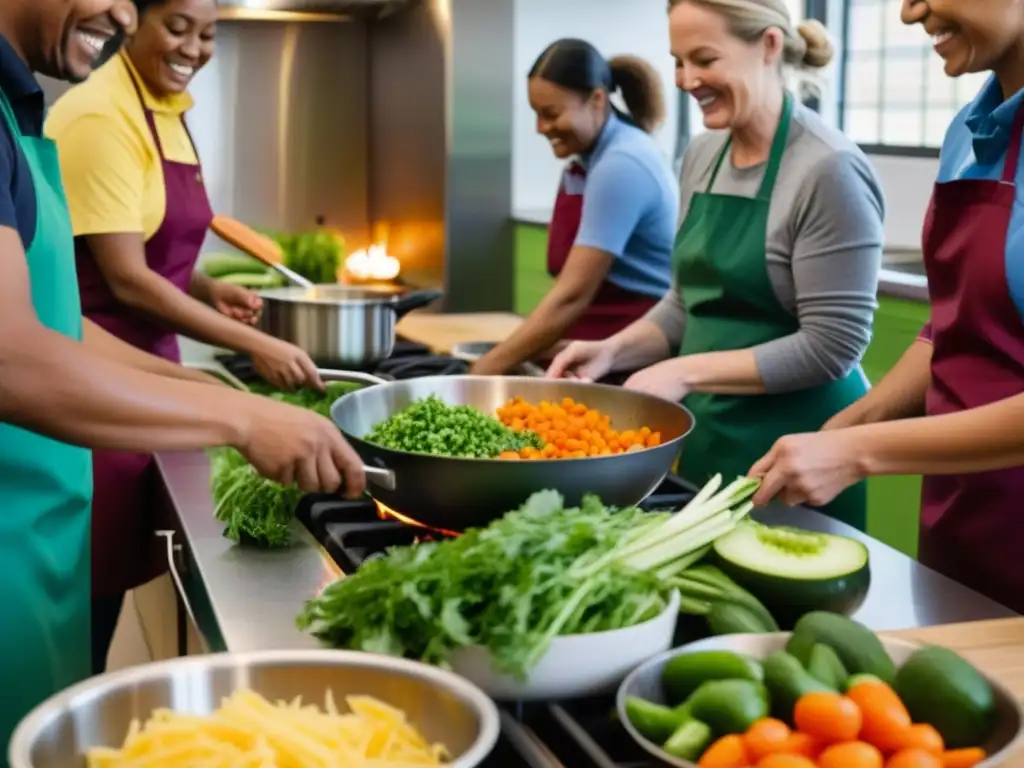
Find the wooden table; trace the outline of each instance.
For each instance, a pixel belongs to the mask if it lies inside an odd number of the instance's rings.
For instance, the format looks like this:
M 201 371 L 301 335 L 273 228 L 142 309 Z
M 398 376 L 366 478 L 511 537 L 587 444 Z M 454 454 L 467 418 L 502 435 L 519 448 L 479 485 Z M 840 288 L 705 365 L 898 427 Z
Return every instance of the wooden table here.
M 1001 682 L 1020 699 L 1024 699 L 1024 618 L 1016 618 L 935 626 L 884 634 L 926 644 L 946 646 L 956 651 L 990 677 Z M 1010 768 L 1024 766 L 1024 747 L 1002 764 Z
M 395 329 L 398 336 L 428 346 L 437 354 L 448 354 L 456 344 L 467 342 L 499 342 L 504 340 L 523 322 L 523 318 L 516 314 L 499 312 L 489 313 L 441 314 L 417 311 L 404 316 Z

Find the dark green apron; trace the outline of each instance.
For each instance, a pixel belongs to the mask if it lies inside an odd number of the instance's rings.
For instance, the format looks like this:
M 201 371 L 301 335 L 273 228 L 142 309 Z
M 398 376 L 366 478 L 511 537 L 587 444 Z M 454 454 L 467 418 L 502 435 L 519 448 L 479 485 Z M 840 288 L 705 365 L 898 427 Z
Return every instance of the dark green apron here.
M 89 542 L 92 477 L 90 452 L 8 424 L 0 424 L 0 580 L 5 588 L 0 605 L 0 766 L 7 766 L 7 742 L 18 721 L 48 696 L 91 675 L 90 630 L 90 569 Z M 33 306 L 40 322 L 49 329 L 80 341 L 82 334 L 82 319 L 75 267 L 72 230 L 60 176 L 56 146 L 49 140 L 22 135 L 8 100 L 0 92 L 0 109 L 11 133 L 28 161 L 37 205 L 36 230 L 26 255 Z
M 706 192 L 694 194 L 688 213 L 677 235 L 673 257 L 673 267 L 687 313 L 681 356 L 749 348 L 799 331 L 799 321 L 779 303 L 767 272 L 766 243 L 770 200 L 786 146 L 794 100 L 787 94 L 761 186 L 755 198 L 713 194 L 714 181 L 731 148 L 731 138 L 720 152 Z M 696 416 L 696 428 L 686 440 L 679 466 L 679 474 L 700 486 L 718 471 L 729 477 L 746 474 L 755 461 L 768 452 L 777 439 L 788 434 L 817 431 L 831 417 L 864 395 L 869 388 L 859 367 L 842 379 L 792 393 L 744 396 L 692 393 L 684 401 Z M 860 482 L 823 509 L 825 513 L 864 531 L 866 523 L 866 485 Z

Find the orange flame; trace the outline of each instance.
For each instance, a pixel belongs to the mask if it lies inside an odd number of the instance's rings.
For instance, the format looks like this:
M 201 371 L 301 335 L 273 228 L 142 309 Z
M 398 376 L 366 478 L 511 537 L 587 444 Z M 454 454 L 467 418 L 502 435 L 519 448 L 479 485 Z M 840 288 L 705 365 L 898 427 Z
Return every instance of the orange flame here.
M 431 532 L 448 537 L 459 537 L 459 533 L 439 528 L 426 525 L 414 519 L 400 513 L 383 504 L 379 501 L 375 501 L 378 516 L 383 520 L 393 519 L 399 522 Z

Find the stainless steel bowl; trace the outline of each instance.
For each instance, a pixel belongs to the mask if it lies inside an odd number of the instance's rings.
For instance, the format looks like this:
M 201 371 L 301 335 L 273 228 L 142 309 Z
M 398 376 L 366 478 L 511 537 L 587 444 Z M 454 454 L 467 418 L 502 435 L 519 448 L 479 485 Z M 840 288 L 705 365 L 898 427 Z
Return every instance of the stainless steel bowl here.
M 770 634 L 742 634 L 713 637 L 671 650 L 651 659 L 638 667 L 624 680 L 618 691 L 616 703 L 618 716 L 625 729 L 642 748 L 665 764 L 681 768 L 699 768 L 696 764 L 667 754 L 657 745 L 643 737 L 629 722 L 625 712 L 625 701 L 628 696 L 635 696 L 655 703 L 666 704 L 661 679 L 665 665 L 672 659 L 683 654 L 712 650 L 726 650 L 761 660 L 776 651 L 784 649 L 791 633 L 774 633 Z M 1021 745 L 1024 738 L 1024 708 L 1008 689 L 998 681 L 986 676 L 995 693 L 997 712 L 996 727 L 988 742 L 982 745 L 989 757 L 975 768 L 995 768 L 1004 764 Z M 882 636 L 880 641 L 898 667 L 902 664 L 922 645 L 912 642 Z
M 452 756 L 451 767 L 468 768 L 479 765 L 492 750 L 499 733 L 499 717 L 495 705 L 480 689 L 451 673 L 416 662 L 359 652 L 318 650 L 310 651 L 278 651 L 200 656 L 149 664 L 92 678 L 52 697 L 31 712 L 18 726 L 9 745 L 9 768 L 82 768 L 86 751 L 93 746 L 121 746 L 132 718 L 146 719 L 157 708 L 202 715 L 214 712 L 223 698 L 240 689 L 251 689 L 272 700 L 302 697 L 306 702 L 322 704 L 328 687 L 340 705 L 346 695 L 370 695 L 404 711 L 410 721 L 429 742 L 445 744 Z

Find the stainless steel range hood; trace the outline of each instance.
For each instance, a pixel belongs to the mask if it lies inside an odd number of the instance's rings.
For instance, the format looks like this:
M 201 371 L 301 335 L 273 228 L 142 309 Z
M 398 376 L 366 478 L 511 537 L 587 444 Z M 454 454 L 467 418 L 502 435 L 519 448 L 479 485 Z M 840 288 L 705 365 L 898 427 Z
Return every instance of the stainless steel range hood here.
M 220 18 L 227 20 L 307 21 L 334 21 L 375 19 L 387 16 L 411 4 L 414 0 L 220 0 Z

